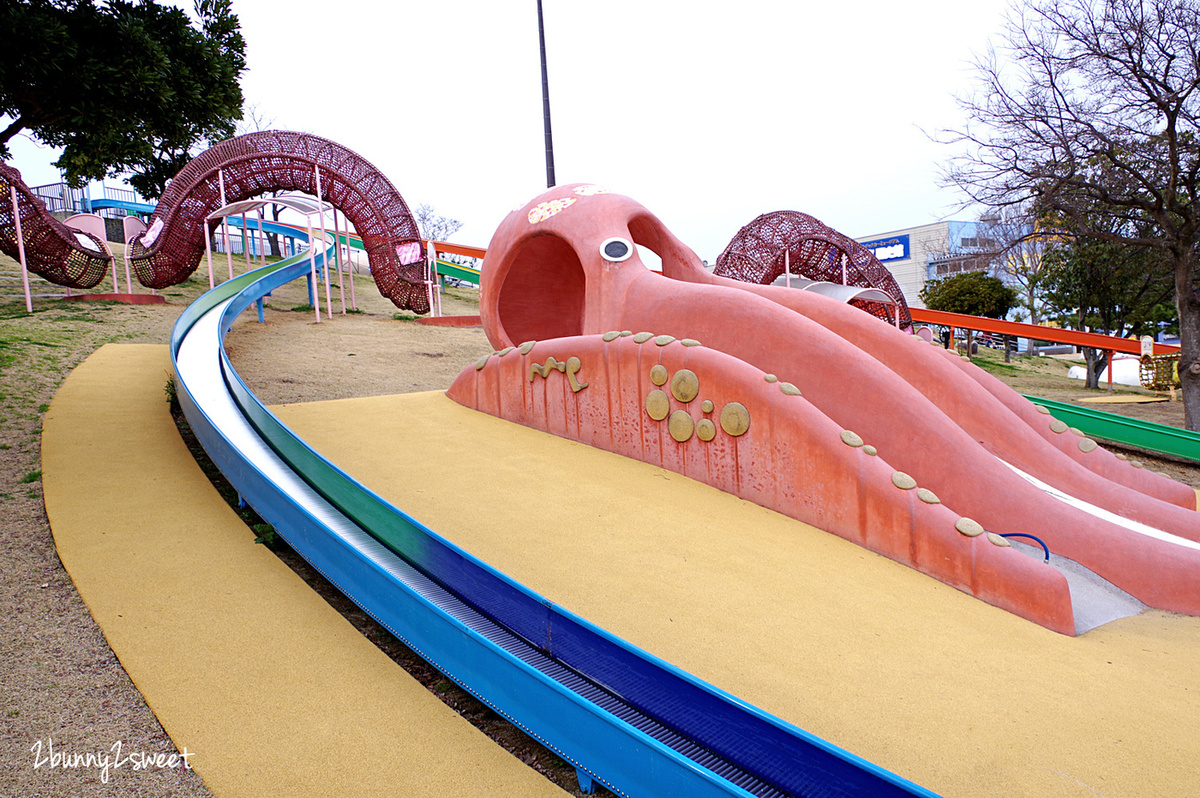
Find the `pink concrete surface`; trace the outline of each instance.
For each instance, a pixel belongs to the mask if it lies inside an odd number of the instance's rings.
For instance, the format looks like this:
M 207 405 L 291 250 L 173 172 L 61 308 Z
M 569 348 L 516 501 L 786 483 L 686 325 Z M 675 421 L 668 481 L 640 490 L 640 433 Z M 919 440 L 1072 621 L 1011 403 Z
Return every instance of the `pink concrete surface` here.
M 128 304 L 160 304 L 165 303 L 165 299 L 162 295 L 154 294 L 114 293 L 94 293 L 90 294 L 75 294 L 60 298 L 67 301 L 111 301 Z
M 622 336 L 606 342 L 600 335 L 561 337 L 488 358 L 480 367 L 467 367 L 447 393 L 453 400 L 482 412 L 663 467 L 806 522 L 927 573 L 956 588 L 1064 634 L 1074 634 L 1073 612 L 1066 582 L 1060 573 L 1010 548 L 994 544 L 986 535 L 966 536 L 955 528 L 960 517 L 945 505 L 923 501 L 916 490 L 896 487 L 893 468 L 880 457 L 841 440 L 842 429 L 803 397 L 784 391 L 784 382 L 768 382 L 760 369 L 710 348 Z M 744 434 L 733 436 L 722 428 L 723 409 L 733 402 L 745 407 L 751 424 Z M 672 378 L 682 373 L 696 375 L 700 391 L 686 402 L 672 395 Z M 648 395 L 661 390 L 669 397 L 669 416 L 656 421 L 645 410 Z M 669 422 L 678 412 L 688 419 L 686 440 L 680 441 L 669 432 Z M 567 363 L 578 357 L 575 392 L 568 376 L 546 363 Z M 668 376 L 661 387 L 650 377 L 653 366 L 662 364 Z M 707 420 L 714 437 L 705 442 L 696 428 Z
M 705 457 L 736 460 L 708 468 L 698 478 L 852 539 L 960 587 L 963 567 L 977 580 L 982 569 L 919 554 L 934 539 L 909 508 L 911 491 L 874 491 L 829 454 L 846 448 L 837 438 L 819 445 L 810 437 L 816 416 L 835 430 L 852 430 L 879 453 L 870 460 L 905 473 L 935 493 L 956 518 L 966 515 L 995 533 L 1029 532 L 1045 539 L 1053 552 L 1075 559 L 1147 603 L 1165 609 L 1200 615 L 1200 551 L 1170 539 L 1200 540 L 1194 493 L 1160 476 L 1136 469 L 1101 449 L 1083 452 L 1078 435 L 1052 432 L 1049 417 L 981 370 L 858 310 L 811 293 L 724 280 L 705 271 L 698 257 L 637 202 L 594 186 L 580 184 L 553 188 L 507 216 L 492 239 L 483 270 L 480 311 L 489 340 L 499 349 L 522 343 L 626 331 L 695 339 L 726 357 L 706 380 L 726 393 L 763 389 L 765 373 L 797 387 L 813 411 L 778 421 L 774 409 L 753 429 L 765 450 L 802 451 L 817 459 L 819 477 L 808 472 L 799 483 L 792 462 L 747 453 L 706 444 Z M 468 403 L 484 396 L 510 397 L 488 412 L 591 443 L 613 439 L 613 449 L 693 476 L 686 446 L 667 436 L 648 442 L 623 414 L 645 415 L 646 395 L 631 393 L 625 370 L 544 409 L 555 417 L 531 424 L 509 392 L 528 389 L 526 376 L 489 365 L 460 377 L 478 385 L 471 391 L 456 384 L 450 395 Z M 1036 612 L 1014 608 L 1026 600 L 1007 593 L 1018 586 L 1006 569 L 987 567 L 986 588 L 972 593 L 1064 632 L 1056 595 Z M 1169 533 L 1166 541 L 1147 537 L 1051 497 L 1006 467 L 997 457 L 1081 500 Z M 613 411 L 600 418 L 578 407 L 586 392 L 607 393 Z M 818 506 L 796 504 L 795 491 L 807 491 L 812 483 L 828 495 Z M 650 249 L 662 259 L 662 274 L 646 269 L 634 245 Z M 601 248 L 614 239 L 625 242 L 629 255 Z

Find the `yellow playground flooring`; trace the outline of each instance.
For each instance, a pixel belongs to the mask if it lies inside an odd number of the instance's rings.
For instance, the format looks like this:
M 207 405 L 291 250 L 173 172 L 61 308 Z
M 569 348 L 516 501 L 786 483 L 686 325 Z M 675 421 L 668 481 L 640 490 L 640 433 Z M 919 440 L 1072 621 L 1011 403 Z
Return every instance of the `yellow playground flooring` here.
M 179 749 L 195 754 L 189 761 L 218 798 L 305 796 L 478 796 L 518 798 L 565 794 L 488 739 L 386 657 L 263 546 L 253 544 L 253 535 L 213 489 L 179 438 L 162 391 L 171 366 L 166 346 L 109 345 L 99 350 L 67 377 L 45 418 L 42 449 L 45 504 L 60 557 L 115 653 Z
M 316 449 L 418 520 L 541 594 L 670 662 L 837 745 L 946 796 L 1183 796 L 1200 785 L 1200 619 L 1150 611 L 1069 639 L 1005 613 L 860 547 L 669 472 L 469 411 L 434 393 L 286 405 L 275 411 Z M 166 348 L 109 345 L 70 375 L 46 417 L 43 452 L 46 505 L 64 563 L 128 671 L 177 743 L 197 752 L 194 763 L 216 795 L 436 795 L 534 795 L 555 790 L 457 718 L 375 650 L 248 535 L 206 482 L 175 435 L 163 398 Z M 272 756 L 264 761 L 252 740 L 270 739 Z M 112 477 L 101 484 L 93 477 L 102 462 Z

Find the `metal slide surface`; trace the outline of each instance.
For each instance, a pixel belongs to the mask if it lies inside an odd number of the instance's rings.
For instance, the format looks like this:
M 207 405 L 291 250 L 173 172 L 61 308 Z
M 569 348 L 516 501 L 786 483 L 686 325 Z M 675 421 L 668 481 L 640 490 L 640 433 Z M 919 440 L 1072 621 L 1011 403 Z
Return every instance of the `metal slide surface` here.
M 237 316 L 268 291 L 308 273 L 307 255 L 242 275 L 208 292 L 184 312 L 172 334 L 171 349 L 179 398 L 190 423 L 210 456 L 243 497 L 298 551 L 343 592 L 446 675 L 575 765 L 585 788 L 593 779 L 620 795 L 849 796 L 934 795 L 928 791 L 755 708 L 606 633 L 502 575 L 379 498 L 315 452 L 276 419 L 247 388 L 224 354 L 222 339 Z
M 1033 396 L 1025 395 L 1031 402 L 1045 406 L 1052 416 L 1092 437 L 1149 451 L 1200 462 L 1200 434 L 1191 431 L 1131 418 L 1116 414 Z

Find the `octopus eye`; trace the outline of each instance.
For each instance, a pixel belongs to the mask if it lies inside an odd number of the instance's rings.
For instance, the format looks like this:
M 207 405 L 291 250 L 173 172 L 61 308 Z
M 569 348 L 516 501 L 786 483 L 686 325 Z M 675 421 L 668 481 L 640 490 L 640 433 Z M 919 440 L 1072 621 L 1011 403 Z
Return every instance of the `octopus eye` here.
M 634 249 L 632 244 L 626 239 L 618 237 L 614 237 L 606 240 L 600 245 L 600 251 L 603 258 L 610 262 L 620 262 L 628 259 L 633 253 Z

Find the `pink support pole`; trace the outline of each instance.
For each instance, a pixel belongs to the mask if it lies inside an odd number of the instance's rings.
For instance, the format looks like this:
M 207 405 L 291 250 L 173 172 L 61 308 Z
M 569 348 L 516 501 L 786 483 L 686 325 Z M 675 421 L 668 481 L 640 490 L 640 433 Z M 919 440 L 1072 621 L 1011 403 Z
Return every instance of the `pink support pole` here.
M 335 260 L 338 272 L 339 288 L 342 311 L 342 315 L 346 315 L 345 286 L 343 271 L 343 267 L 342 248 L 338 209 L 334 206 L 333 211 L 334 235 L 336 244 L 335 247 Z
M 233 279 L 233 274 L 231 240 L 229 234 L 227 217 L 222 217 L 222 231 L 223 239 L 227 255 L 228 271 L 228 279 Z M 218 171 L 221 204 L 223 208 L 227 204 L 226 199 L 223 175 L 223 170 Z
M 210 290 L 215 287 L 214 277 L 212 254 L 212 235 L 208 228 L 206 218 L 205 231 L 206 257 L 207 261 Z
M 431 316 L 437 316 L 435 305 L 435 294 L 434 281 L 436 278 L 436 271 L 435 267 L 436 259 L 436 253 L 431 240 L 424 242 L 426 246 L 426 263 L 425 282 L 427 297 L 427 301 L 429 305 Z
M 247 227 L 247 218 L 244 212 L 241 214 L 242 222 L 242 234 L 244 253 L 247 267 L 247 271 L 253 270 L 253 264 L 251 259 L 250 234 Z
M 257 214 L 259 238 L 260 260 L 261 265 L 265 267 L 267 264 L 266 256 L 267 246 L 267 239 L 264 232 L 264 219 L 263 210 L 259 207 Z
M 31 292 L 24 245 L 22 229 L 17 197 L 15 186 L 10 184 L 10 195 L 12 204 L 19 258 L 21 267 L 24 294 L 27 312 L 32 314 Z
M 306 217 L 306 224 L 308 229 L 309 245 L 310 275 L 310 298 L 314 307 L 316 322 L 321 324 L 321 315 L 319 307 L 319 299 L 318 284 L 315 266 L 315 245 L 312 225 L 311 220 L 311 215 Z
M 357 311 L 355 289 L 355 284 L 353 262 L 350 258 L 349 231 L 349 223 L 347 219 L 347 245 L 346 249 L 347 257 L 347 265 L 350 278 L 351 304 L 353 310 Z
M 233 279 L 233 270 L 231 240 L 229 233 L 227 217 L 222 220 L 224 244 L 226 249 L 228 272 L 228 279 Z
M 113 294 L 119 294 L 119 278 L 118 271 L 116 267 L 115 258 L 112 264 L 111 263 L 113 286 Z
M 323 247 L 328 244 L 327 238 L 319 166 L 314 166 L 316 184 L 321 237 Z M 324 267 L 325 287 L 327 306 L 327 311 L 329 319 L 333 318 L 328 258 L 327 253 L 324 262 Z
M 436 245 L 438 242 L 432 240 L 428 243 L 431 249 L 432 280 L 436 305 L 436 315 L 440 316 L 444 315 L 441 296 L 443 287 L 440 281 L 440 276 L 438 272 L 438 262 L 437 258 L 438 250 Z
M 791 288 L 790 257 L 790 251 L 785 249 L 785 286 Z

